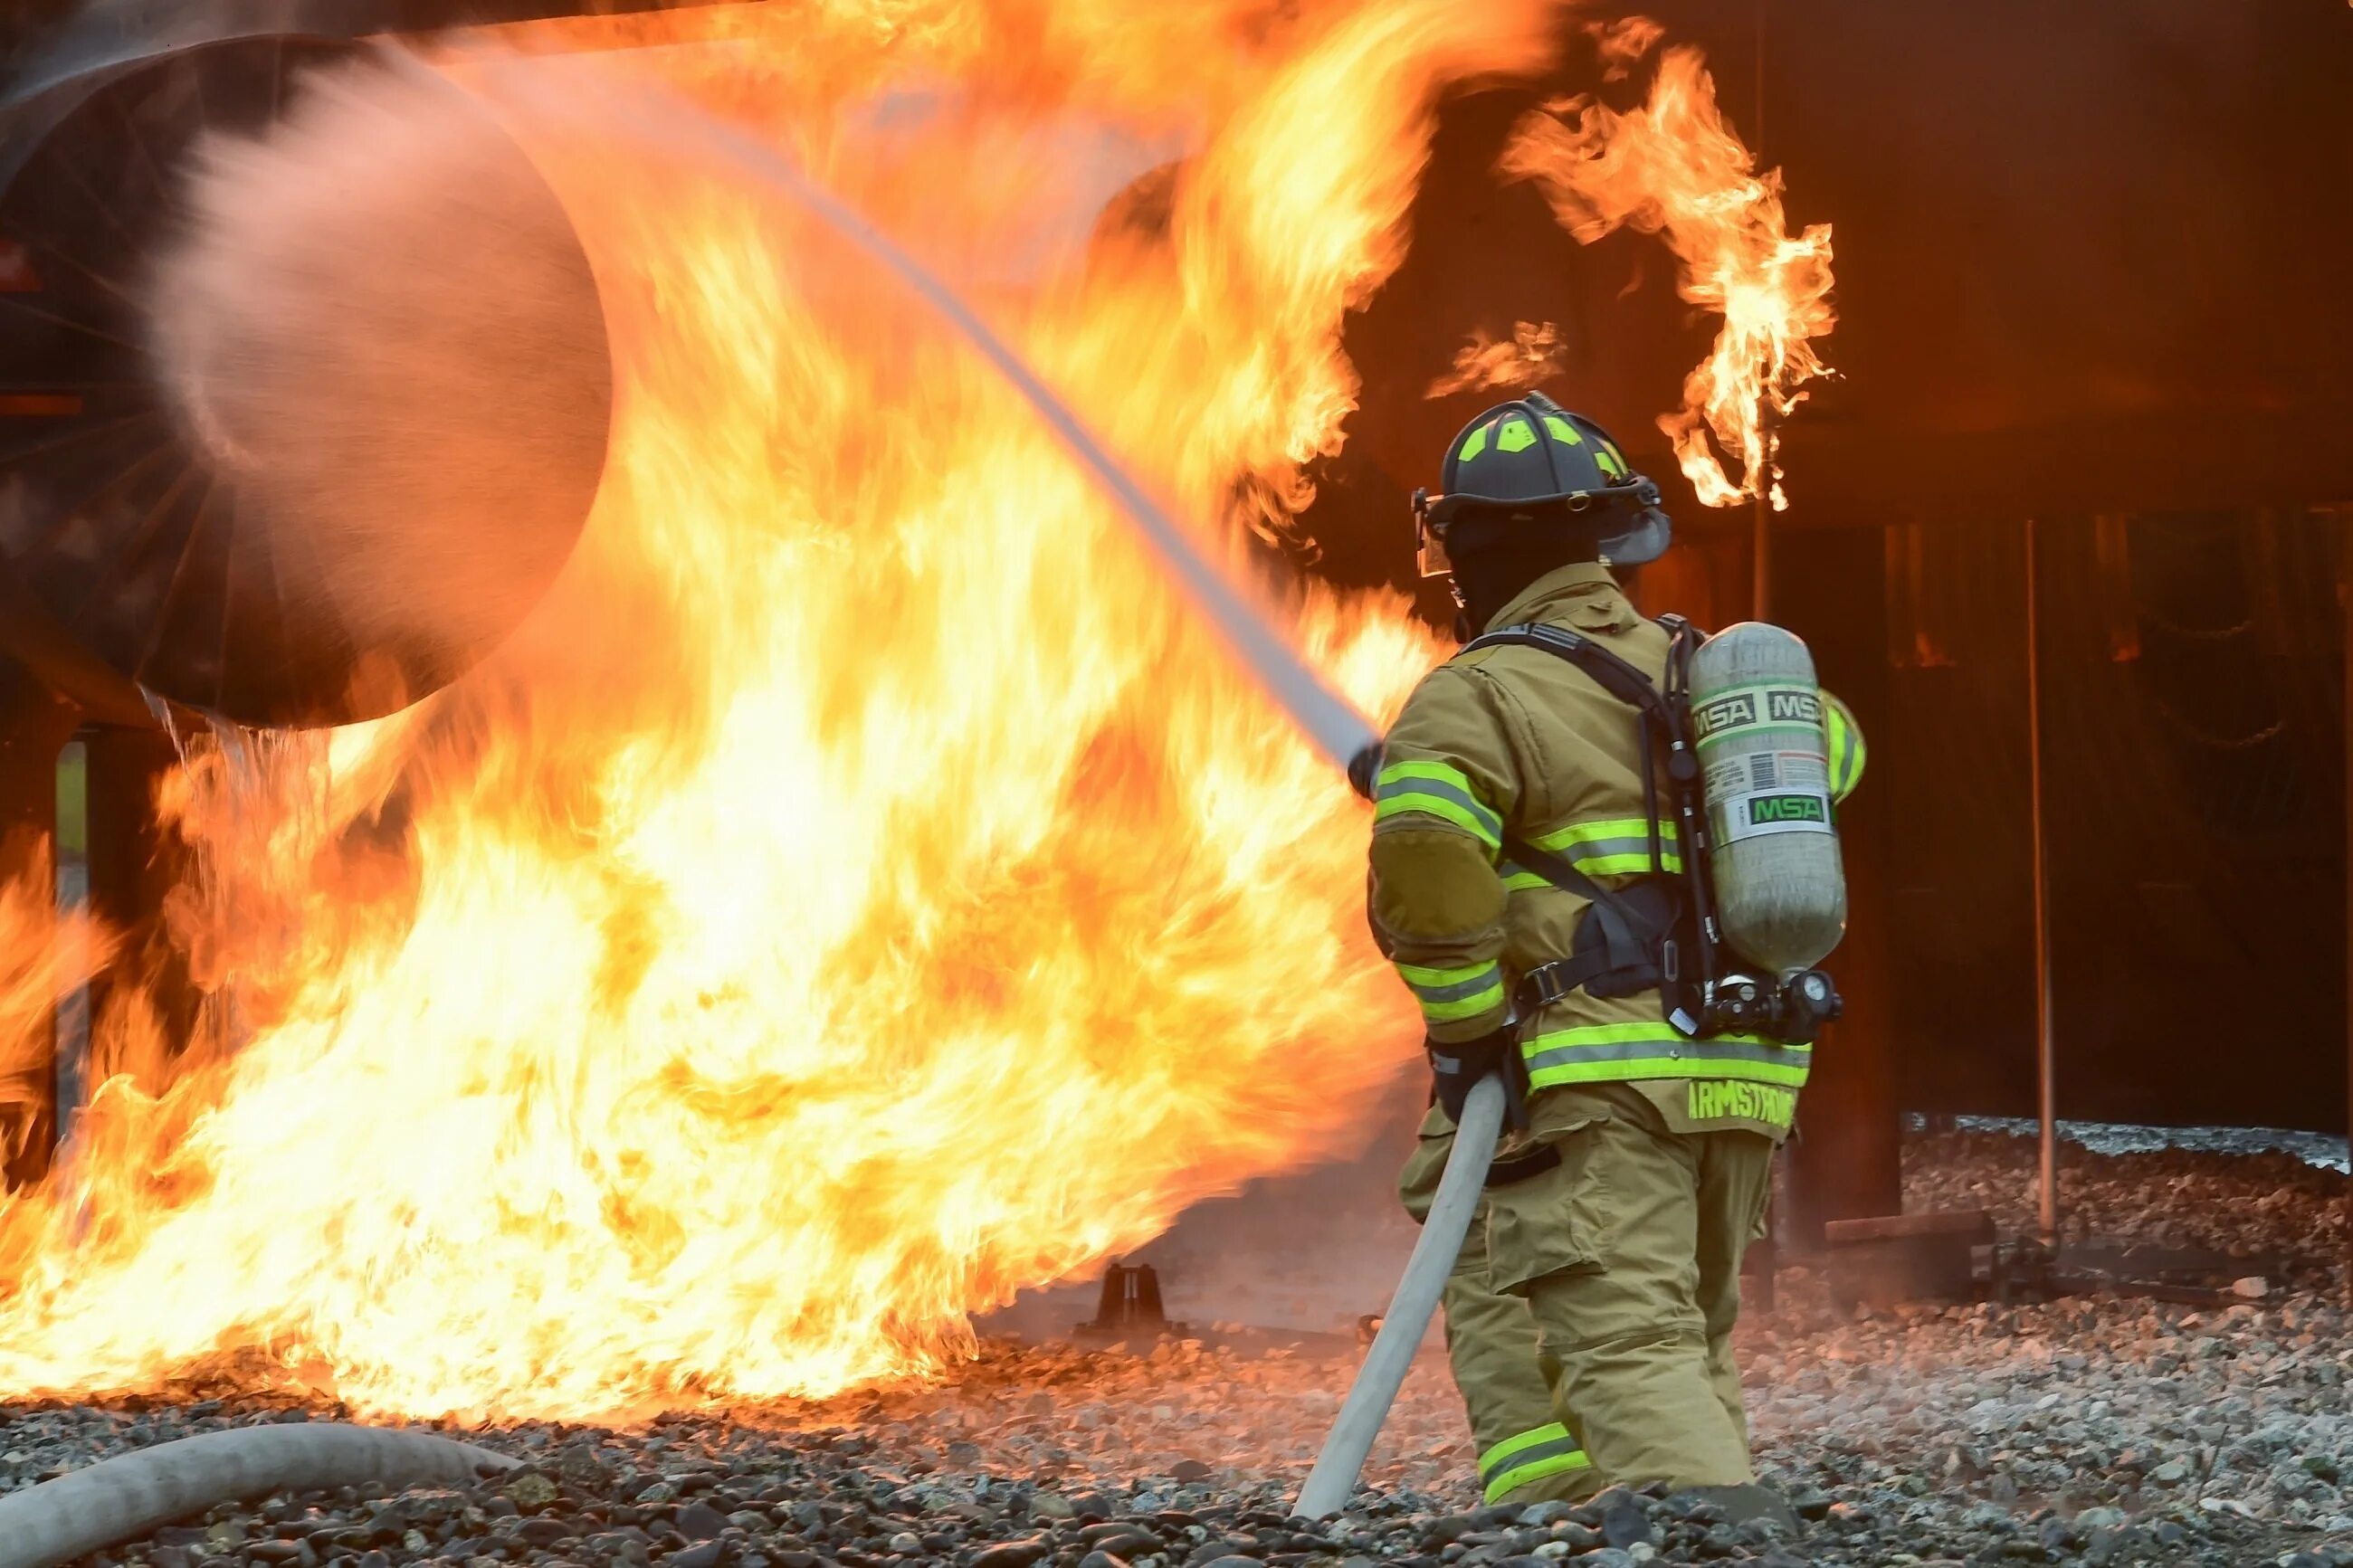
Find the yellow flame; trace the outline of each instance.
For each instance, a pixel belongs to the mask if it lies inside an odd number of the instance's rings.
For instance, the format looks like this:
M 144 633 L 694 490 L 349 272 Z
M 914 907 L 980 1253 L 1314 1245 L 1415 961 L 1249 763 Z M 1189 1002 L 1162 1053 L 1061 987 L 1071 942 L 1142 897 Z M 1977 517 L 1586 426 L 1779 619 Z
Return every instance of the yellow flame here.
M 1644 104 L 1622 113 L 1588 96 L 1569 100 L 1524 120 L 1504 153 L 1504 172 L 1536 181 L 1565 226 L 1588 244 L 1622 226 L 1661 234 L 1678 259 L 1681 297 L 1718 312 L 1724 319 L 1711 354 L 1685 378 L 1683 409 L 1659 420 L 1701 502 L 1714 507 L 1767 493 L 1777 510 L 1787 507 L 1775 458 L 1772 423 L 1796 409 L 1807 382 L 1831 373 L 1811 342 L 1833 326 L 1831 227 L 1820 223 L 1793 237 L 1787 232 L 1779 170 L 1756 173 L 1753 157 L 1717 110 L 1714 84 L 1696 49 L 1679 46 L 1664 51 Z M 1604 37 L 1604 57 L 1617 69 L 1658 36 L 1651 28 Z M 1738 466 L 1736 480 L 1710 444 L 1710 437 Z
M 656 148 L 628 132 L 653 80 L 774 142 L 943 270 L 1230 560 L 1255 498 L 1303 494 L 1301 464 L 1335 447 L 1357 391 L 1339 328 L 1397 267 L 1438 93 L 1454 82 L 1541 66 L 1557 15 L 1550 0 L 1313 0 L 1271 13 L 1254 0 L 1145 6 L 1128 0 L 828 0 L 629 19 L 624 41 L 676 47 L 563 53 L 575 23 L 507 31 L 500 57 L 443 62 L 492 100 L 562 195 L 596 266 L 618 360 L 613 450 L 582 552 L 531 622 L 472 677 L 395 719 L 328 735 L 196 745 L 159 801 L 205 868 L 168 911 L 232 1048 L 196 1052 L 167 1088 L 140 1071 L 109 1079 L 50 1182 L 0 1208 L 0 1391 L 122 1388 L 234 1357 L 241 1376 L 308 1384 L 375 1413 L 609 1417 L 698 1401 L 806 1395 L 940 1370 L 972 1349 L 966 1315 L 1146 1240 L 1193 1200 L 1356 1144 L 1369 1102 L 1413 1051 L 1419 1026 L 1361 928 L 1363 809 L 1195 623 L 1024 405 L 912 303 L 798 215 L 680 143 Z M 1286 633 L 1361 708 L 1388 713 L 1440 650 L 1398 600 L 1297 590 Z M 1166 227 L 1092 233 L 1120 182 L 1159 168 Z M 157 1026 L 133 997 L 101 1024 L 109 1060 L 160 1060 Z M 545 121 L 548 92 L 595 110 Z
M 938 1368 L 971 1348 L 965 1315 L 1150 1237 L 1189 1201 L 1345 1146 L 1416 1034 L 1361 930 L 1362 808 L 1196 626 L 1024 406 L 956 344 L 763 192 L 619 134 L 533 143 L 590 247 L 614 326 L 623 388 L 606 487 L 580 558 L 524 632 L 459 689 L 369 730 L 195 759 L 164 802 L 211 867 L 210 895 L 178 910 L 201 973 L 232 996 L 250 1037 L 158 1099 L 118 1079 L 98 1096 L 87 1145 L 45 1192 L 0 1214 L 0 1388 L 121 1386 L 234 1351 L 375 1411 L 580 1416 L 711 1398 L 809 1394 Z M 1327 5 L 1256 38 L 1235 5 L 1210 58 L 1173 47 L 1170 16 L 1071 7 L 1018 92 L 902 6 L 901 53 L 976 88 L 882 114 L 871 37 L 826 58 L 827 27 L 645 60 L 620 51 L 479 72 L 487 92 L 519 70 L 617 105 L 649 69 L 786 146 L 877 221 L 964 268 L 997 325 L 1190 515 L 1217 519 L 1240 477 L 1278 479 L 1335 443 L 1356 383 L 1335 343 L 1342 317 L 1394 268 L 1440 86 L 1542 57 L 1544 4 Z M 1091 173 L 1071 144 L 1166 136 L 1189 80 L 1198 125 L 1165 243 L 1089 249 L 1054 198 Z M 1368 711 L 1390 710 L 1438 649 L 1396 603 L 1299 595 L 1291 635 Z M 1043 236 L 1020 254 L 988 250 L 988 235 Z M 505 106 L 530 143 L 528 97 Z

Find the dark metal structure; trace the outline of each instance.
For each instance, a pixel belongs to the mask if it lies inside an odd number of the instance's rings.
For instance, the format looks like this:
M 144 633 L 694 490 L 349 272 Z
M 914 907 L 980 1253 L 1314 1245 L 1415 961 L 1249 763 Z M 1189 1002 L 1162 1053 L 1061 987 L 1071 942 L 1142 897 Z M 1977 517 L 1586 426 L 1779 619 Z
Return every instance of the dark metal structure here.
M 370 716 L 369 693 L 422 695 L 459 672 L 450 647 L 356 635 L 302 587 L 321 563 L 293 555 L 304 531 L 259 527 L 235 472 L 201 437 L 158 363 L 145 303 L 157 254 L 180 232 L 190 153 L 207 132 L 259 132 L 284 112 L 299 72 L 356 54 L 375 34 L 570 12 L 570 5 L 357 3 L 348 0 L 118 3 L 17 7 L 20 28 L 0 45 L 0 876 L 16 878 L 44 860 L 56 836 L 61 786 L 75 792 L 67 813 L 84 831 L 69 891 L 128 936 L 110 984 L 137 983 L 155 998 L 167 1026 L 185 1035 L 195 1015 L 182 961 L 160 929 L 163 894 L 175 880 L 180 847 L 154 819 L 153 784 L 175 755 L 170 731 L 216 719 L 262 725 L 328 724 Z M 546 477 L 574 505 L 515 523 L 503 551 L 528 601 L 563 565 L 598 479 L 592 467 Z M 56 1124 L 55 1104 L 10 1098 L 0 1110 L 0 1159 L 11 1184 L 39 1175 Z M 60 749 L 79 736 L 78 766 L 60 773 Z
M 1869 0 L 1665 0 L 1641 8 L 1705 51 L 1727 116 L 1787 178 L 1790 221 L 1833 224 L 1841 323 L 1825 346 L 1839 372 L 1780 432 L 1794 505 L 1773 520 L 1764 590 L 1748 511 L 1714 514 L 1671 492 L 1683 551 L 1643 573 L 1647 601 L 1717 625 L 1749 614 L 1759 592 L 1803 636 L 1870 735 L 1871 777 L 1844 818 L 1853 889 L 1851 937 L 1831 963 L 1851 1002 L 1808 1090 L 1795 1184 L 1807 1224 L 1896 1210 L 1900 1111 L 2038 1112 L 2034 822 L 2044 830 L 2051 1094 L 2062 1117 L 2341 1128 L 2348 1079 L 2343 506 L 2353 500 L 2353 301 L 2339 277 L 2353 225 L 2353 12 L 2331 0 L 2233 7 L 2172 0 L 2057 11 L 2020 0 L 1887 5 Z M 1654 239 L 1623 233 L 1582 248 L 1560 231 L 1534 188 L 1499 184 L 1495 161 L 1514 123 L 1551 96 L 1595 89 L 1602 76 L 1575 37 L 1556 79 L 1471 95 L 1445 105 L 1405 265 L 1347 331 L 1366 394 L 1308 525 L 1334 577 L 1409 587 L 1404 498 L 1484 394 L 1425 396 L 1473 327 L 1507 341 L 1516 321 L 1555 323 L 1566 372 L 1545 390 L 1604 421 L 1658 477 L 1674 467 L 1651 426 L 1715 325 L 1675 298 L 1671 260 Z M 2028 724 L 2038 704 L 2042 741 L 2038 792 Z M 1598 89 L 1621 103 L 1641 94 L 1639 79 Z

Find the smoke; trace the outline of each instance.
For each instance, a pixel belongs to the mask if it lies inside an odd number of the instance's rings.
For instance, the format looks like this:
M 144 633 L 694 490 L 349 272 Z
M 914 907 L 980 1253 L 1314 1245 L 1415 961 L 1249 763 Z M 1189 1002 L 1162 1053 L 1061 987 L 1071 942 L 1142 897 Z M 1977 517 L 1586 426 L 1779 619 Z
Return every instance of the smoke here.
M 153 280 L 153 350 L 187 433 L 237 492 L 241 549 L 266 549 L 293 647 L 319 635 L 391 653 L 403 669 L 447 677 L 519 623 L 567 558 L 597 487 L 610 413 L 613 383 L 595 280 L 564 213 L 522 152 L 469 95 L 420 67 L 369 61 L 303 78 L 289 112 L 262 140 L 215 135 L 199 148 L 189 190 L 194 220 Z

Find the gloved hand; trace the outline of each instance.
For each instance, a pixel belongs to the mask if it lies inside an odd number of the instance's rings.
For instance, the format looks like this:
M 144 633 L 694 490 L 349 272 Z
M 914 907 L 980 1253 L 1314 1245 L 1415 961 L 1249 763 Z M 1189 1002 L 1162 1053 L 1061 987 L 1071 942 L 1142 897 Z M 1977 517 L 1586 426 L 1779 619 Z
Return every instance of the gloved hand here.
M 1516 1024 L 1508 1024 L 1469 1042 L 1445 1043 L 1426 1039 L 1425 1047 L 1433 1076 L 1436 1100 L 1451 1121 L 1461 1122 L 1464 1101 L 1472 1085 L 1493 1072 L 1504 1074 L 1508 1102 L 1514 1109 L 1514 1125 L 1523 1122 L 1525 1066 L 1519 1052 Z

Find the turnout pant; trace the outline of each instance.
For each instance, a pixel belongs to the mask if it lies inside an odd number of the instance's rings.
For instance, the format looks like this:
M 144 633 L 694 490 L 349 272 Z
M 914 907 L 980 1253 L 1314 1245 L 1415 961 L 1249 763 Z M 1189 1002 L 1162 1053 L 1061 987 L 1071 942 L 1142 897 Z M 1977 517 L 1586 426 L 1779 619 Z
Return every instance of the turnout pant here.
M 1753 1481 L 1739 1377 L 1731 1349 L 1742 1254 L 1760 1226 L 1769 1189 L 1773 1142 L 1759 1132 L 1725 1130 L 1678 1134 L 1642 1089 L 1626 1083 L 1547 1089 L 1535 1106 L 1537 1134 L 1560 1152 L 1556 1167 L 1486 1193 L 1489 1289 L 1525 1299 L 1546 1352 L 1558 1367 L 1557 1402 L 1601 1480 L 1631 1485 L 1725 1486 Z
M 1489 1279 L 1484 1207 L 1473 1223 L 1440 1298 L 1451 1373 L 1465 1405 L 1477 1449 L 1483 1498 L 1489 1504 L 1579 1500 L 1601 1489 L 1589 1460 L 1555 1408 L 1555 1387 L 1560 1370 L 1540 1345 L 1536 1324 L 1525 1300 L 1494 1290 Z M 1433 1108 L 1400 1180 L 1401 1198 L 1418 1222 L 1426 1217 L 1453 1142 L 1452 1126 Z

